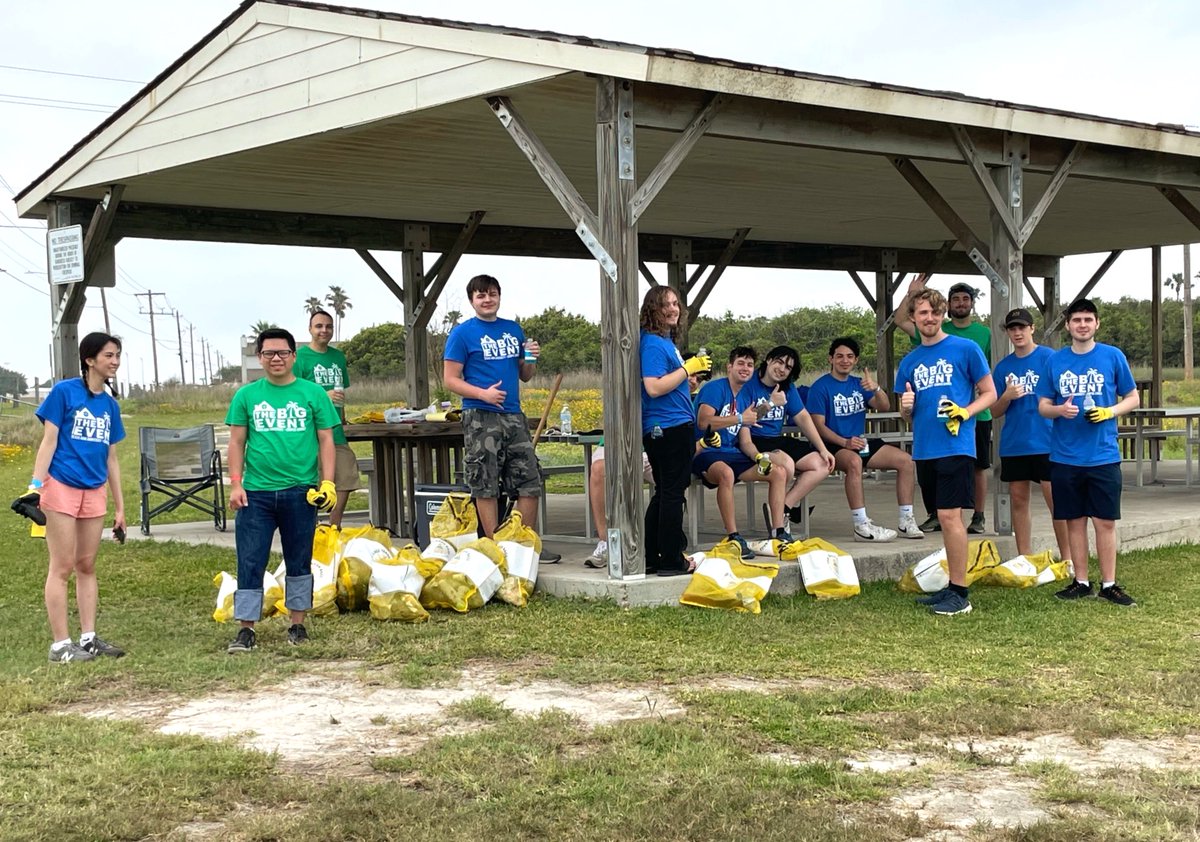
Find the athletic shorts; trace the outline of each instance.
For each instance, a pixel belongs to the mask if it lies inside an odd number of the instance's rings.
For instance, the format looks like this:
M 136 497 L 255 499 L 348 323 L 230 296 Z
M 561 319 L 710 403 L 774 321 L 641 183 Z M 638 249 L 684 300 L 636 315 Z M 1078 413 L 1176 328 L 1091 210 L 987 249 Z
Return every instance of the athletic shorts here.
M 993 432 L 993 425 L 992 420 L 975 420 L 975 434 L 976 454 L 974 465 L 976 469 L 985 470 L 991 467 L 992 463 L 991 459 Z
M 776 450 L 782 451 L 797 462 L 816 450 L 811 443 L 804 439 L 788 436 L 770 436 L 762 437 L 751 435 L 751 441 L 760 452 L 770 452 Z
M 850 451 L 857 453 L 861 458 L 864 468 L 873 456 L 881 449 L 888 444 L 882 439 L 878 438 L 868 438 L 868 454 L 863 454 L 859 451 Z M 850 449 L 843 446 L 834 448 L 832 452 L 836 455 L 844 450 L 849 451 Z
M 501 413 L 475 409 L 468 409 L 463 412 L 462 422 L 464 441 L 465 482 L 474 497 L 489 499 L 512 495 L 540 497 L 542 485 L 540 470 L 529 431 L 526 416 L 522 413 Z
M 652 470 L 650 466 L 648 455 L 643 450 L 642 455 L 643 478 L 645 483 L 654 484 Z M 604 461 L 605 446 L 600 446 L 593 451 L 592 457 L 591 461 L 593 465 L 597 462 Z
M 1001 481 L 1008 483 L 1022 481 L 1029 481 L 1039 483 L 1051 481 L 1051 468 L 1048 454 L 1035 454 L 1033 455 L 1007 456 L 1001 457 Z
M 360 476 L 358 468 L 356 455 L 348 444 L 337 444 L 335 448 L 335 462 L 334 483 L 338 492 L 353 492 L 359 488 Z
M 733 472 L 735 483 L 739 481 L 741 476 L 746 470 L 755 468 L 756 463 L 740 451 L 736 453 L 725 451 L 702 450 L 694 456 L 692 464 L 692 472 L 703 481 L 706 487 L 715 488 L 716 484 L 710 482 L 703 477 L 704 473 L 712 466 L 719 462 L 727 464 Z
M 47 476 L 41 491 L 40 507 L 44 510 L 65 514 L 77 519 L 103 518 L 107 511 L 107 484 L 91 489 L 81 489 L 67 485 Z
M 1077 466 L 1051 462 L 1052 494 L 1055 519 L 1073 520 L 1085 517 L 1092 517 L 1107 520 L 1119 520 L 1122 488 L 1120 462 L 1095 466 Z
M 917 480 L 924 496 L 933 502 L 935 510 L 954 509 L 974 509 L 974 461 L 971 457 L 962 455 L 915 461 Z

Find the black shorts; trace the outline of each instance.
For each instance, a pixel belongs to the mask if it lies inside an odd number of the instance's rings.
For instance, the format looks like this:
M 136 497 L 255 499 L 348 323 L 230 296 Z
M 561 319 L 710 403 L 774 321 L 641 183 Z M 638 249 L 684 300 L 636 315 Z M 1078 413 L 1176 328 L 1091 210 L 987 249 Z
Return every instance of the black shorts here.
M 888 443 L 880 438 L 867 438 L 869 451 L 865 454 L 859 451 L 851 451 L 858 454 L 861 458 L 864 468 L 865 468 L 872 457 Z M 848 450 L 850 449 L 843 446 L 835 448 L 831 451 L 835 456 L 843 450 Z
M 924 497 L 934 503 L 934 510 L 955 509 L 974 509 L 974 461 L 972 457 L 959 455 L 932 459 L 915 461 L 917 479 Z
M 1121 466 L 1119 462 L 1097 466 L 1076 466 L 1051 462 L 1052 492 L 1055 519 L 1070 520 L 1091 517 L 1107 520 L 1119 520 L 1122 485 Z
M 789 436 L 768 436 L 762 437 L 751 435 L 751 441 L 760 452 L 770 452 L 776 450 L 784 452 L 796 462 L 798 462 L 809 454 L 815 452 L 815 448 L 806 440 Z
M 993 432 L 993 424 L 991 419 L 985 420 L 975 419 L 975 437 L 976 453 L 974 464 L 975 469 L 985 470 L 991 467 L 992 463 L 991 459 Z
M 1034 454 L 1032 455 L 1008 456 L 1001 457 L 1001 481 L 1008 483 L 1022 481 L 1028 481 L 1040 483 L 1051 481 L 1051 474 L 1049 454 Z
M 709 488 L 716 488 L 717 485 L 704 478 L 704 474 L 716 463 L 723 463 L 729 466 L 733 474 L 735 483 L 739 482 L 742 475 L 748 470 L 756 467 L 756 463 L 740 451 L 733 452 L 705 449 L 694 455 L 692 463 L 692 472 Z

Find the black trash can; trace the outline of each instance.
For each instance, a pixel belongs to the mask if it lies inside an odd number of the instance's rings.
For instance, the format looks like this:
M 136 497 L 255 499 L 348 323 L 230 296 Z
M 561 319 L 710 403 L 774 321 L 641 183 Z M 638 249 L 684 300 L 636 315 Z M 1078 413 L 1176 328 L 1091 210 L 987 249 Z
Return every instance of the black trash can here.
M 466 485 L 454 484 L 415 484 L 416 521 L 414 528 L 415 533 L 414 540 L 420 548 L 427 547 L 430 541 L 430 524 L 447 496 L 452 493 L 470 497 L 470 493 Z

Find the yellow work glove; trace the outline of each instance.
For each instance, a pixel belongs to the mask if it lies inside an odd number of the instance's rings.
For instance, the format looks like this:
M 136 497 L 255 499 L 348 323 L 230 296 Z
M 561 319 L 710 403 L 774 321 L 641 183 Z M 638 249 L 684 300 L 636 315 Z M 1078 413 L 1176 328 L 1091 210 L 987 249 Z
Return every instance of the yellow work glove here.
M 947 398 L 942 398 L 939 402 L 938 410 L 945 420 L 946 426 L 951 435 L 957 436 L 961 423 L 969 419 L 970 415 L 964 408 L 959 406 Z
M 760 452 L 755 458 L 756 469 L 759 475 L 766 476 L 771 472 L 773 465 L 768 454 Z
M 307 502 L 322 512 L 327 512 L 332 510 L 336 502 L 336 487 L 332 481 L 325 480 L 320 483 L 319 488 L 310 488 L 306 495 Z
M 1097 406 L 1087 410 L 1085 414 L 1088 421 L 1092 423 L 1099 423 L 1114 418 L 1115 414 L 1111 407 L 1101 407 Z
M 721 443 L 721 437 L 719 432 L 714 430 L 710 426 L 701 440 L 701 445 L 702 449 L 707 448 L 713 448 L 720 447 Z
M 711 357 L 707 356 L 695 355 L 684 362 L 683 366 L 686 372 L 689 376 L 711 371 L 712 365 Z

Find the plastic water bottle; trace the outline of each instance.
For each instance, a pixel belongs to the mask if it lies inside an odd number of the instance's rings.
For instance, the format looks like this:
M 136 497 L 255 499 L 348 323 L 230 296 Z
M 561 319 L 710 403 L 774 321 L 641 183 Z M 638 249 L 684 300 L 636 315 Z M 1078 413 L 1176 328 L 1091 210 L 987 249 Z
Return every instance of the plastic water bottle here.
M 1096 403 L 1091 394 L 1089 392 L 1085 397 L 1081 407 L 1085 413 L 1090 410 L 1096 408 Z
M 563 435 L 573 435 L 573 426 L 572 415 L 568 406 L 565 402 L 560 414 L 560 430 Z
M 859 453 L 861 456 L 865 457 L 870 455 L 870 447 L 869 442 L 865 437 L 865 432 L 864 434 L 864 444 Z
M 703 346 L 698 349 L 697 355 L 702 357 L 709 356 L 709 352 L 707 348 Z

